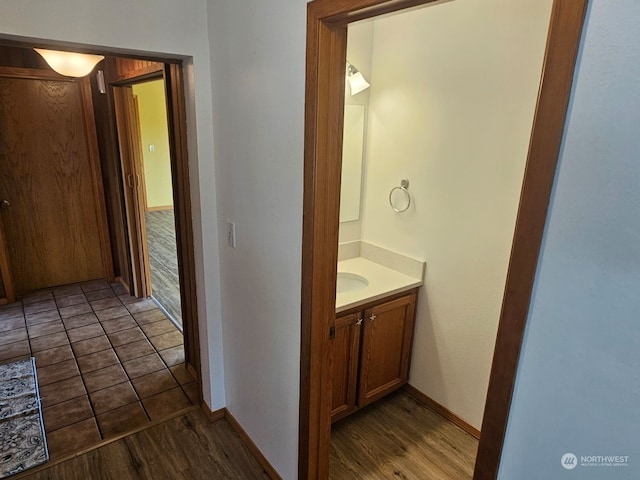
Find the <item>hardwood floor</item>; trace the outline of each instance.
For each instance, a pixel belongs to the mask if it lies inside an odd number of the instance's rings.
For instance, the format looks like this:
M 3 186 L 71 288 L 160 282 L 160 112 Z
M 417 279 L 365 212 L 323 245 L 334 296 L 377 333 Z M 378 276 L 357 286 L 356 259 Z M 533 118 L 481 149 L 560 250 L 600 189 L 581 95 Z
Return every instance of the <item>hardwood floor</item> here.
M 174 210 L 161 210 L 159 211 L 150 211 L 145 213 L 149 254 L 149 259 L 151 270 L 152 295 L 180 326 L 182 323 L 176 242 Z
M 83 479 L 123 480 L 130 479 L 187 479 L 192 480 L 207 479 L 269 479 L 267 475 L 225 419 L 210 423 L 201 410 L 196 408 L 184 415 L 154 426 L 79 456 L 33 473 L 19 476 L 20 479 L 36 480 Z
M 455 425 L 420 404 L 406 393 L 401 390 L 334 424 L 332 428 L 330 451 L 330 480 L 366 480 L 395 478 L 411 480 L 463 480 L 472 478 L 478 441 Z

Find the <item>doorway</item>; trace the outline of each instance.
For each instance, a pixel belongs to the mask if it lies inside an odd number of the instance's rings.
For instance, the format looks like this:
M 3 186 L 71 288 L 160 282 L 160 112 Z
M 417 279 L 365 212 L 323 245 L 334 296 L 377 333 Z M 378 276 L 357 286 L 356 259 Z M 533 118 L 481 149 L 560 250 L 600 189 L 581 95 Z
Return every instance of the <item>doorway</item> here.
M 142 172 L 143 158 L 133 90 L 133 85 L 159 79 L 163 83 L 165 96 L 174 221 L 180 307 L 186 369 L 197 379 L 199 395 L 201 391 L 199 337 L 196 300 L 195 271 L 190 193 L 189 168 L 186 134 L 186 116 L 182 64 L 171 60 L 149 58 L 107 57 L 108 62 L 105 69 L 106 93 L 98 99 L 108 118 L 99 131 L 102 138 L 103 150 L 111 158 L 112 178 L 115 182 L 113 202 L 117 206 L 116 210 L 122 213 L 123 235 L 120 239 L 121 248 L 118 258 L 122 271 L 127 271 L 126 280 L 129 290 L 134 296 L 144 298 L 151 295 L 152 282 L 146 240 L 145 195 Z
M 330 433 L 331 377 L 330 328 L 335 315 L 335 296 L 342 141 L 347 25 L 353 22 L 429 3 L 425 1 L 355 1 L 346 6 L 325 0 L 316 0 L 309 4 L 307 48 L 307 87 L 305 153 L 305 183 L 303 240 L 301 381 L 299 474 L 301 478 L 328 479 L 328 445 Z M 475 479 L 496 478 L 528 307 L 564 123 L 573 73 L 586 6 L 583 0 L 554 0 L 542 75 L 517 218 L 487 398 L 474 474 Z
M 98 71 L 79 79 L 64 77 L 54 72 L 29 45 L 0 45 L 0 121 L 3 133 L 0 144 L 3 169 L 0 184 L 5 203 L 1 213 L 3 230 L 0 235 L 1 303 L 8 303 L 0 313 L 0 363 L 12 362 L 35 357 L 44 421 L 51 458 L 59 459 L 201 403 L 201 389 L 195 301 L 188 305 L 183 336 L 151 300 L 130 296 L 131 279 L 122 204 L 123 186 L 114 127 L 111 93 L 101 81 Z M 106 78 L 115 81 L 127 76 L 158 75 L 166 91 L 161 102 L 166 105 L 164 149 L 171 151 L 171 197 L 175 192 L 176 223 L 180 225 L 174 256 L 180 255 L 180 274 L 193 287 L 192 243 L 185 132 L 183 87 L 181 65 L 108 56 L 95 70 L 108 71 Z
M 140 81 L 134 80 L 130 83 L 114 87 L 115 110 L 123 173 L 128 189 L 125 199 L 130 235 L 136 234 L 130 245 L 139 247 L 131 250 L 133 270 L 137 274 L 133 281 L 135 295 L 142 297 L 151 297 L 171 320 L 182 330 L 182 318 L 173 195 L 174 191 L 171 168 L 171 160 L 164 80 L 160 71 L 160 77 Z

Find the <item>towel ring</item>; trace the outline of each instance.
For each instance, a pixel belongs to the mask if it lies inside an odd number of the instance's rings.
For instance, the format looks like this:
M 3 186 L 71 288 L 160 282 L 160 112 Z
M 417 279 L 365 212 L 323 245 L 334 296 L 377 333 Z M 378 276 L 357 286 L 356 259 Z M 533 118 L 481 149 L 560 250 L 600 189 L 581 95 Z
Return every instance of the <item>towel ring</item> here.
M 397 213 L 402 213 L 406 211 L 410 207 L 411 203 L 411 199 L 410 195 L 408 191 L 409 183 L 408 179 L 402 179 L 400 186 L 394 187 L 391 191 L 389 195 L 389 202 L 393 210 Z M 406 207 L 402 209 L 398 209 L 394 204 L 392 199 L 393 193 L 397 190 L 401 190 L 405 194 L 407 202 Z

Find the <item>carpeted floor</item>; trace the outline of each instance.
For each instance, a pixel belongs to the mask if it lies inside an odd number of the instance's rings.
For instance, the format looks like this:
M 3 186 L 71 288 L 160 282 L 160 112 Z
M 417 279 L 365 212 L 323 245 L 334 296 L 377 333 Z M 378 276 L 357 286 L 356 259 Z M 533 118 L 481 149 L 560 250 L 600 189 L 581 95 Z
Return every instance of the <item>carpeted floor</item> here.
M 182 321 L 177 257 L 175 223 L 173 210 L 162 210 L 160 211 L 150 211 L 145 214 L 146 219 L 147 235 L 151 272 L 152 296 L 170 315 L 182 327 Z

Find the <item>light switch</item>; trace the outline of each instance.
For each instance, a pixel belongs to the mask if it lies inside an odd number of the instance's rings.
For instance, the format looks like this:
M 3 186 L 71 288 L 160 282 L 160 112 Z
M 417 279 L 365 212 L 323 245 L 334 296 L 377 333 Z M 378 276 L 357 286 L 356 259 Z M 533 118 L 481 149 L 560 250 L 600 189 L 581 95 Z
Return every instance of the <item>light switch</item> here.
M 151 144 L 148 146 L 149 152 L 155 152 L 155 146 L 154 144 Z

